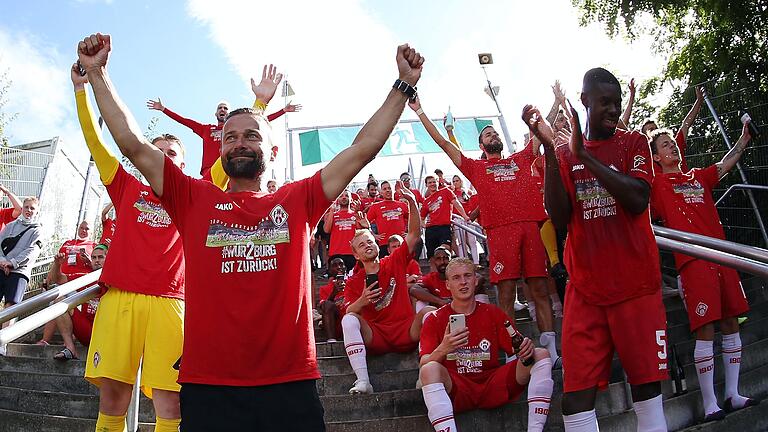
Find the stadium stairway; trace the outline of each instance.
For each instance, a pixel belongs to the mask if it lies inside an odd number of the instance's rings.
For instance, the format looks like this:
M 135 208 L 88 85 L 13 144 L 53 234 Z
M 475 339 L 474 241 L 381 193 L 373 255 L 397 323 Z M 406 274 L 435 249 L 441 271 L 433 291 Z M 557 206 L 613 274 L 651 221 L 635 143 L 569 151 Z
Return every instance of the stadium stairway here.
M 35 431 L 93 431 L 98 411 L 98 390 L 83 379 L 84 359 L 58 363 L 51 357 L 61 349 L 60 345 L 44 347 L 33 344 L 40 335 L 39 330 L 18 343 L 9 344 L 8 357 L 0 357 L 0 432 Z M 420 391 L 415 389 L 418 372 L 417 353 L 387 355 L 369 358 L 369 372 L 376 393 L 371 395 L 349 395 L 347 391 L 355 379 L 345 354 L 342 342 L 325 343 L 323 332 L 316 328 L 318 360 L 323 377 L 318 384 L 329 432 L 386 431 L 432 432 Z M 694 342 L 688 330 L 687 317 L 679 297 L 666 298 L 669 343 L 674 345 L 687 379 L 688 392 L 674 397 L 670 381 L 664 383 L 664 407 L 670 431 L 768 431 L 768 402 L 730 414 L 720 422 L 699 424 L 703 414 L 692 357 Z M 745 281 L 744 285 L 751 307 L 747 321 L 742 325 L 743 359 L 741 370 L 741 393 L 764 399 L 768 394 L 768 298 L 765 281 L 752 278 Z M 627 403 L 626 385 L 619 361 L 615 357 L 609 389 L 599 394 L 596 405 L 601 431 L 632 432 L 636 430 L 635 417 Z M 459 431 L 495 431 L 526 430 L 527 404 L 523 398 L 497 409 L 468 412 L 457 416 Z M 562 376 L 560 371 L 554 371 L 555 389 L 546 431 L 563 431 L 560 407 Z M 152 431 L 154 416 L 151 402 L 142 396 L 139 415 L 140 431 Z M 723 375 L 718 336 L 716 342 L 715 378 L 718 395 L 722 395 Z M 515 321 L 519 330 L 532 337 L 539 337 L 534 324 L 524 313 Z M 85 347 L 78 347 L 81 357 L 85 356 Z M 326 281 L 316 278 L 316 287 Z

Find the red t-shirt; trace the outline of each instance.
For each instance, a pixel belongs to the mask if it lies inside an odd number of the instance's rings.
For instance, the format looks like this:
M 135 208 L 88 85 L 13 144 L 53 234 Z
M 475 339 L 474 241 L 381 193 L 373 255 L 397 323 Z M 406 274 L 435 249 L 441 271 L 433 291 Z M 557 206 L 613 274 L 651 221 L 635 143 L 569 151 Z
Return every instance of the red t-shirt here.
M 421 209 L 421 216 L 426 218 L 425 227 L 451 225 L 451 216 L 453 212 L 453 202 L 456 198 L 451 189 L 444 188 L 438 190 L 430 195 L 425 199 L 424 204 Z
M 543 197 L 540 192 L 543 178 L 539 176 L 532 176 L 532 167 L 536 157 L 532 150 L 532 141 L 523 150 L 503 159 L 476 160 L 468 158 L 462 154 L 460 169 L 475 188 L 479 197 L 479 204 L 483 218 L 483 227 L 492 228 L 517 222 L 530 221 L 540 221 L 546 218 L 544 211 Z
M 665 227 L 722 239 L 726 239 L 712 195 L 712 191 L 719 181 L 716 164 L 703 169 L 695 168 L 686 173 L 660 173 L 655 176 L 652 189 L 651 204 L 652 213 L 663 219 Z M 675 254 L 678 269 L 688 262 L 695 259 L 687 255 Z
M 381 260 L 378 275 L 379 286 L 382 291 L 378 301 L 363 308 L 362 315 L 367 322 L 379 323 L 383 324 L 413 320 L 415 313 L 410 297 L 406 276 L 408 264 L 411 259 L 407 244 L 405 242 L 390 255 Z M 346 306 L 355 302 L 362 294 L 364 288 L 366 275 L 364 268 L 360 267 L 347 281 L 345 290 L 346 296 Z
M 408 213 L 408 204 L 398 201 L 388 200 L 384 200 L 372 204 L 367 213 L 367 217 L 370 222 L 376 224 L 378 232 L 383 238 L 377 243 L 380 245 L 387 245 L 389 237 L 395 234 L 404 235 L 407 229 Z
M 0 231 L 9 223 L 16 219 L 13 215 L 15 209 L 12 207 L 0 209 Z
M 582 295 L 588 303 L 596 305 L 610 305 L 639 296 L 657 292 L 661 287 L 658 251 L 650 223 L 650 215 L 647 209 L 638 215 L 633 215 L 618 204 L 590 171 L 570 153 L 568 145 L 557 148 L 560 173 L 570 201 L 572 210 L 568 226 L 568 237 L 565 249 L 565 264 L 570 274 L 570 285 Z M 584 140 L 584 144 L 593 157 L 616 171 L 652 184 L 654 173 L 650 150 L 647 139 L 638 132 L 617 131 L 610 139 L 599 141 Z
M 411 259 L 407 266 L 406 273 L 408 275 L 421 275 L 421 268 L 419 264 L 415 259 Z
M 190 119 L 181 116 L 165 107 L 162 112 L 174 120 L 191 129 L 196 134 L 202 138 L 203 142 L 203 148 L 200 174 L 205 175 L 220 156 L 221 152 L 221 133 L 222 127 L 211 124 L 202 124 Z
M 99 244 L 104 244 L 110 246 L 115 233 L 116 225 L 115 220 L 107 218 L 109 219 L 104 220 L 102 224 L 102 235 L 99 241 Z
M 319 294 L 319 303 L 323 301 L 327 301 L 333 291 L 334 287 L 334 279 L 331 279 L 327 284 L 320 287 Z M 341 308 L 344 303 L 344 289 L 337 293 L 334 299 L 335 304 Z
M 355 212 L 344 210 L 334 212 L 333 223 L 330 234 L 329 256 L 338 255 L 351 255 L 353 254 L 350 242 L 352 241 L 357 227 L 357 216 Z
M 416 201 L 419 205 L 423 205 L 424 201 L 424 198 L 421 193 L 418 189 L 410 189 L 410 191 L 414 194 Z M 403 198 L 403 196 L 400 192 L 396 191 L 394 194 L 394 200 L 399 201 Z
M 480 200 L 478 194 L 474 194 L 476 195 L 472 195 L 464 206 L 465 211 L 468 215 L 472 212 L 479 207 Z M 481 218 L 482 210 L 476 219 L 476 221 L 482 225 Z
M 679 130 L 675 136 L 675 140 L 678 146 L 680 154 L 681 164 L 681 172 L 688 172 L 689 169 L 685 155 L 685 151 L 687 146 L 686 138 L 684 134 Z
M 382 201 L 382 199 L 378 197 L 372 198 L 368 197 L 364 197 L 360 199 L 361 210 L 365 212 L 367 212 L 371 206 L 375 203 Z
M 311 230 L 331 203 L 323 192 L 320 170 L 310 178 L 284 185 L 274 193 L 260 192 L 227 193 L 207 181 L 190 178 L 166 158 L 162 201 L 182 237 L 187 264 L 187 286 L 185 318 L 185 340 L 179 382 L 216 385 L 255 386 L 319 378 L 313 329 L 309 256 L 308 244 Z M 227 307 L 215 307 L 211 298 L 223 300 Z
M 503 324 L 510 319 L 501 309 L 493 305 L 478 302 L 474 311 L 470 314 L 465 316 L 466 325 L 469 330 L 469 339 L 467 344 L 450 353 L 442 363 L 447 369 L 476 382 L 483 382 L 493 370 L 499 367 L 499 355 L 500 349 L 510 355 L 514 353 L 510 336 Z M 420 357 L 432 353 L 442 341 L 449 322 L 450 315 L 457 314 L 452 308 L 450 303 L 429 314 L 424 323 L 420 338 Z
M 61 263 L 60 269 L 61 273 L 67 276 L 68 280 L 72 280 L 83 275 L 91 272 L 92 268 L 89 263 L 84 260 L 81 256 L 81 252 L 85 252 L 89 258 L 96 244 L 90 240 L 73 239 L 64 242 L 58 252 L 65 255 Z
M 184 299 L 185 266 L 181 240 L 174 224 L 158 198 L 149 186 L 143 184 L 119 166 L 113 180 L 106 188 L 121 219 L 121 231 L 116 231 L 109 250 L 109 259 L 105 261 L 100 281 L 106 285 L 115 287 L 121 290 L 162 297 Z
M 452 296 L 446 285 L 446 280 L 441 279 L 438 272 L 431 272 L 421 277 L 421 285 L 429 291 L 434 295 L 441 298 L 451 298 Z

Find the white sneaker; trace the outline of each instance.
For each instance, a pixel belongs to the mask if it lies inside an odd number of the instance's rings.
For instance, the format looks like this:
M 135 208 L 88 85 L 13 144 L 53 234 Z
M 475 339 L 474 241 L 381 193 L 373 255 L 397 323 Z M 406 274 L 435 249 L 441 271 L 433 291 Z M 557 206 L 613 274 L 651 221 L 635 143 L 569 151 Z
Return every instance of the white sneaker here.
M 349 391 L 350 394 L 373 394 L 373 388 L 371 384 L 367 381 L 363 380 L 356 380 L 353 386 Z
M 553 305 L 553 314 L 555 318 L 563 318 L 563 308 L 562 304 L 558 304 L 560 305 Z
M 336 339 L 330 338 L 329 340 L 328 338 L 326 342 L 329 343 L 336 343 L 337 341 Z
M 0 356 L 6 356 L 7 352 L 7 345 L 0 345 Z
M 313 319 L 313 321 L 318 321 L 322 320 L 322 316 L 316 309 L 312 309 Z
M 520 301 L 515 300 L 514 306 L 514 310 L 516 311 L 520 311 L 524 310 L 528 308 L 528 305 L 526 304 L 518 302 Z

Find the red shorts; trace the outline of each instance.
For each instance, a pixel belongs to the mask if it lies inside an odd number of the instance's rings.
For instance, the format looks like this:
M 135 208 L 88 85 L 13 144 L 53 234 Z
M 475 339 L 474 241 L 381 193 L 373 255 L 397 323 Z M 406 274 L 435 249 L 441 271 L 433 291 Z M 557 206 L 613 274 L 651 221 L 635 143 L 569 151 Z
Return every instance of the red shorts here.
M 413 323 L 413 319 L 387 323 L 378 323 L 366 322 L 372 330 L 373 336 L 371 342 L 366 344 L 366 349 L 368 354 L 378 355 L 393 352 L 410 352 L 415 350 L 419 341 L 414 342 L 410 336 L 410 329 Z
M 516 400 L 525 391 L 527 386 L 520 385 L 517 381 L 515 372 L 517 359 L 493 370 L 481 380 L 477 381 L 449 369 L 448 370 L 452 383 L 451 391 L 449 395 L 453 403 L 454 413 L 458 413 L 475 409 L 491 409 L 502 405 L 512 400 Z
M 734 317 L 747 312 L 749 308 L 747 300 L 737 272 L 735 270 L 702 260 L 694 260 L 687 263 L 679 271 L 681 278 L 691 331 L 694 331 L 703 325 L 725 318 Z
M 573 392 L 598 387 L 603 390 L 609 384 L 614 348 L 618 355 L 631 385 L 639 385 L 668 379 L 666 331 L 666 317 L 660 290 L 656 293 L 633 298 L 620 303 L 604 306 L 591 305 L 585 302 L 583 297 L 572 288 L 567 290 L 562 335 L 562 351 L 564 378 L 564 392 Z
M 546 263 L 547 257 L 541 237 L 538 223 L 534 221 L 507 224 L 486 230 L 490 255 L 490 264 L 489 271 L 491 284 L 505 280 L 536 277 L 547 277 Z
M 77 308 L 74 308 L 71 318 L 72 322 L 73 334 L 78 341 L 85 346 L 88 346 L 90 343 L 95 315 L 90 314 Z M 87 308 L 87 303 L 82 306 Z

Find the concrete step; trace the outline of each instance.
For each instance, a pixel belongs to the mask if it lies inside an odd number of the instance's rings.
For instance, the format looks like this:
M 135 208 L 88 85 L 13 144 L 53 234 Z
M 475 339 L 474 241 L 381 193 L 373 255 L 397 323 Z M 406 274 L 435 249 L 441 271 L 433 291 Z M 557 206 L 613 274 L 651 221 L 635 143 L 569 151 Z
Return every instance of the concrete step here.
M 92 432 L 95 430 L 96 420 L 94 419 L 59 416 L 22 412 L 14 410 L 0 409 L 0 432 L 27 432 L 31 431 L 42 432 L 59 432 L 63 431 L 72 432 Z M 154 423 L 139 423 L 139 432 L 154 432 Z
M 82 375 L 74 375 L 51 373 L 4 371 L 0 373 L 0 387 L 9 387 L 21 389 L 67 393 L 85 395 L 98 395 L 98 388 L 83 378 Z
M 694 426 L 682 430 L 679 432 L 713 432 L 730 431 L 749 432 L 768 431 L 768 400 L 764 400 L 759 405 L 731 413 L 723 420 L 716 422 L 710 422 Z

